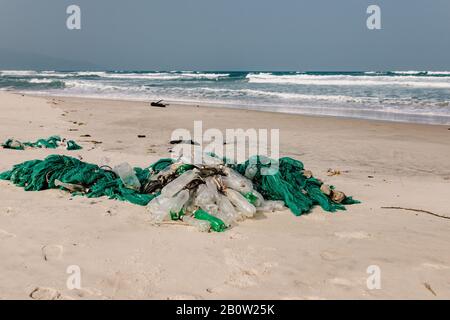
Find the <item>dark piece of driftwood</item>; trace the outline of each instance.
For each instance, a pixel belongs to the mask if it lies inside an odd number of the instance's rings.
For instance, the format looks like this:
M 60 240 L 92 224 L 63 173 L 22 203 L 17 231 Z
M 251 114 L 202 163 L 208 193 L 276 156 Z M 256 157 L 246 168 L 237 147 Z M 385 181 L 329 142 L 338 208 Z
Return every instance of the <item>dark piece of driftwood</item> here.
M 450 216 L 446 216 L 437 214 L 429 211 L 418 209 L 408 208 L 392 206 L 390 207 L 380 207 L 383 209 L 393 209 L 410 211 L 417 212 L 425 213 L 430 215 L 445 219 L 450 219 Z
M 164 100 L 160 100 L 156 102 L 151 102 L 151 106 L 154 107 L 160 107 L 164 108 L 168 105 L 161 102 Z
M 172 140 L 171 139 L 170 144 L 174 145 L 175 144 L 185 144 L 198 145 L 200 144 L 192 140 Z

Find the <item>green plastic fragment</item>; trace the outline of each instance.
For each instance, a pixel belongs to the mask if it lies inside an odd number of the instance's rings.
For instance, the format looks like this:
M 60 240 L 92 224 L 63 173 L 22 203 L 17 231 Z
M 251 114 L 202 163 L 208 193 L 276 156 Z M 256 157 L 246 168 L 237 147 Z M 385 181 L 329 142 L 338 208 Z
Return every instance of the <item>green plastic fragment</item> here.
M 258 199 L 259 198 L 252 193 L 253 192 L 249 192 L 244 195 L 244 196 L 248 201 L 250 203 L 253 205 L 256 205 Z
M 68 140 L 67 143 L 67 150 L 71 151 L 74 150 L 78 150 L 82 149 L 82 147 L 76 143 L 76 142 L 72 140 Z
M 227 227 L 224 222 L 220 219 L 211 215 L 205 211 L 200 209 L 199 209 L 194 212 L 194 216 L 196 219 L 208 221 L 211 225 L 211 229 L 217 232 L 221 232 L 226 231 Z
M 178 212 L 170 211 L 171 220 L 180 220 L 183 215 L 184 217 L 184 210 L 182 209 Z

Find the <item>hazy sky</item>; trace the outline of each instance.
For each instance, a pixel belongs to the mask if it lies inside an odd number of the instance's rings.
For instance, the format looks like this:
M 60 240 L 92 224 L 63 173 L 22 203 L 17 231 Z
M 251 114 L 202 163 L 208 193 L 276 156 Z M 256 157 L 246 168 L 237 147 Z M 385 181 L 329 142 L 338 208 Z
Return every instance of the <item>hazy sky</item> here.
M 0 68 L 66 68 L 126 70 L 368 70 L 450 70 L 450 0 L 126 0 L 0 0 Z M 80 5 L 82 14 L 82 30 L 72 32 L 66 28 L 66 7 L 72 4 Z M 369 4 L 378 4 L 382 11 L 382 30 L 369 31 L 366 26 L 366 10 Z

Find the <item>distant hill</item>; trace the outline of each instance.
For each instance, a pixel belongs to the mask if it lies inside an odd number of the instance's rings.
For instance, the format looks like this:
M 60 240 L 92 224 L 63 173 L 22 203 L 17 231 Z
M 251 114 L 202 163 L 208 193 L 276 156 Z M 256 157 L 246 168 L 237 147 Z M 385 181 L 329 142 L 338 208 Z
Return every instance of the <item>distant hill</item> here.
M 0 48 L 0 69 L 40 70 L 94 70 L 99 68 L 93 64 L 88 62 L 71 60 L 48 56 L 43 54 L 31 53 L 17 52 L 6 49 Z

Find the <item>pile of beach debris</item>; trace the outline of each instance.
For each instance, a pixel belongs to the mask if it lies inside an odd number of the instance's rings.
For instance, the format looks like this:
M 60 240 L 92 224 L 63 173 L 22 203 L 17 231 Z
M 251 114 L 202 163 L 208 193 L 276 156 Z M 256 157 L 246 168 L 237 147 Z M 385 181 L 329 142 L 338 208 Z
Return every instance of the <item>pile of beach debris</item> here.
M 8 180 L 30 192 L 54 188 L 64 189 L 75 195 L 83 195 L 89 197 L 97 197 L 106 196 L 112 199 L 122 200 L 147 207 L 152 221 L 157 224 L 167 221 L 182 221 L 203 231 L 214 231 L 221 232 L 245 219 L 250 219 L 263 212 L 272 212 L 289 208 L 296 216 L 309 212 L 314 205 L 319 205 L 327 211 L 345 210 L 345 205 L 359 202 L 312 176 L 311 172 L 304 169 L 303 165 L 300 161 L 287 157 L 277 160 L 277 170 L 265 175 L 267 167 L 274 162 L 263 156 L 255 156 L 240 164 L 232 164 L 213 155 L 204 155 L 201 164 L 194 164 L 181 157 L 177 159 L 163 158 L 147 168 L 132 168 L 127 162 L 112 168 L 103 167 L 83 162 L 75 158 L 61 155 L 52 155 L 43 160 L 32 160 L 14 166 L 12 170 L 0 174 L 0 179 Z

